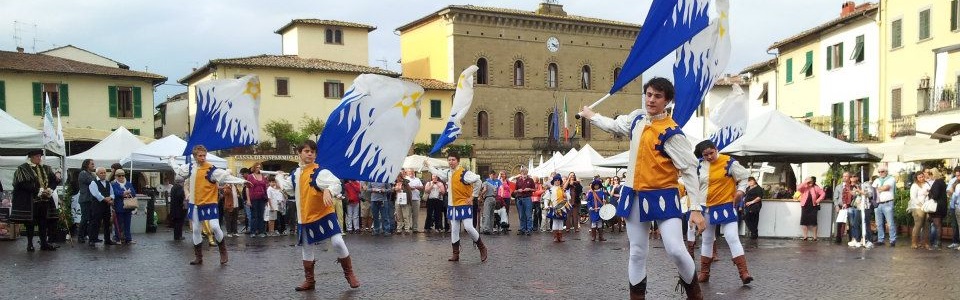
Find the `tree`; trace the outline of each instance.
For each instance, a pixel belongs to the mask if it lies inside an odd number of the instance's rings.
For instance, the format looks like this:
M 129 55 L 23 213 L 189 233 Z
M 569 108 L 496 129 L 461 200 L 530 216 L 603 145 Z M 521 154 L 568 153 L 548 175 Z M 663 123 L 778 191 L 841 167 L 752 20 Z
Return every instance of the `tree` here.
M 312 117 L 314 118 L 304 115 L 301 121 L 301 132 L 305 135 L 309 137 L 311 136 L 315 139 L 319 139 L 319 137 L 325 127 L 325 122 L 318 118 Z
M 289 142 L 288 138 L 295 133 L 293 126 L 290 122 L 284 119 L 276 119 L 268 122 L 265 126 L 265 132 L 276 140 L 277 149 L 280 151 L 288 151 L 289 147 Z

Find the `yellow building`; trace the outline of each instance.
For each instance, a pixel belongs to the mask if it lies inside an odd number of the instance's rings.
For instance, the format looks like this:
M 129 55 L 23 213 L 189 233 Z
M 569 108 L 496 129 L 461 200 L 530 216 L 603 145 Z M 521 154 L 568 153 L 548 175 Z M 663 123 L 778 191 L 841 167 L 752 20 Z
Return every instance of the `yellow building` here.
M 950 136 L 960 134 L 960 106 L 958 102 L 958 88 L 960 84 L 960 27 L 958 21 L 960 6 L 956 0 L 926 0 L 898 1 L 882 0 L 880 4 L 881 9 L 879 22 L 881 34 L 880 54 L 883 62 L 880 69 L 881 95 L 885 117 L 891 120 L 887 128 L 892 136 L 912 135 L 916 132 L 936 133 Z
M 98 141 L 120 126 L 124 127 L 135 134 L 153 137 L 153 126 L 154 88 L 166 81 L 166 77 L 155 74 L 82 62 L 49 55 L 24 53 L 0 51 L 0 108 L 26 124 L 42 130 L 42 118 L 44 111 L 44 99 L 49 97 L 54 116 L 60 115 L 66 141 Z M 93 145 L 74 145 L 69 143 L 69 154 L 77 153 Z
M 515 171 L 518 166 L 526 166 L 529 158 L 557 150 L 565 151 L 588 143 L 604 156 L 628 150 L 628 142 L 607 133 L 593 130 L 589 123 L 572 118 L 581 106 L 588 105 L 606 94 L 613 82 L 639 31 L 640 25 L 566 14 L 561 5 L 542 2 L 536 11 L 528 11 L 466 5 L 448 6 L 397 28 L 400 35 L 402 68 L 404 76 L 433 79 L 452 83 L 467 66 L 476 65 L 480 68 L 476 75 L 474 102 L 469 116 L 464 119 L 464 133 L 455 144 L 473 144 L 479 172 L 484 173 L 491 170 Z M 641 106 L 641 80 L 636 80 L 596 109 L 608 117 L 627 113 Z M 562 114 L 564 98 L 568 104 L 571 143 L 557 141 L 548 134 L 554 126 L 549 122 L 556 106 Z

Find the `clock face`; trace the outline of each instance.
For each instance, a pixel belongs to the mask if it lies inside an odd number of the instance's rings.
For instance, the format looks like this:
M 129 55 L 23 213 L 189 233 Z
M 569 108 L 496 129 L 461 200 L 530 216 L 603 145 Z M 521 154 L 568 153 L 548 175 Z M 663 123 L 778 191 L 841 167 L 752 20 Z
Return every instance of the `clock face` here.
M 558 51 L 560 46 L 560 42 L 558 38 L 554 37 L 549 37 L 547 40 L 546 44 L 547 48 L 550 52 L 556 52 Z

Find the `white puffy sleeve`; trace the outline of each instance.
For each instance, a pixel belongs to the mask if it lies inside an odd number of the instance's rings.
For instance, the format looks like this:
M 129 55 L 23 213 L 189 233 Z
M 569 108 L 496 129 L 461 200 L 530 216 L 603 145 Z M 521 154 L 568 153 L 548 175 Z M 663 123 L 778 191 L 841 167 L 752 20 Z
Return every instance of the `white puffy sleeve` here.
M 441 181 L 448 181 L 450 172 L 443 170 L 440 169 L 433 166 L 428 166 L 428 170 L 434 175 L 438 177 Z
M 175 160 L 172 157 L 168 159 L 168 165 L 172 168 L 175 175 L 185 179 L 189 176 L 190 172 L 190 165 L 188 164 L 184 164 L 180 165 L 176 164 Z
M 473 185 L 481 180 L 481 177 L 477 174 L 471 171 L 465 171 L 463 176 L 463 180 L 465 183 Z
M 294 195 L 296 191 L 294 189 L 292 178 L 290 174 L 282 173 L 278 173 L 275 178 L 279 185 L 280 189 L 290 195 Z M 299 174 L 300 170 L 298 167 L 294 172 L 294 174 Z
M 737 191 L 743 192 L 745 193 L 748 183 L 747 181 L 751 174 L 748 170 L 741 165 L 738 161 L 734 161 L 730 167 L 729 172 L 737 183 Z
M 597 113 L 590 119 L 591 123 L 601 129 L 608 132 L 624 135 L 629 137 L 631 133 L 630 131 L 634 120 L 640 115 L 645 113 L 642 109 L 638 109 L 628 114 L 619 116 L 615 119 L 600 115 L 602 114 Z
M 333 174 L 327 169 L 323 169 L 318 173 L 314 182 L 317 187 L 321 189 L 328 190 L 335 197 L 340 197 L 342 190 L 341 181 Z
M 681 172 L 680 181 L 685 187 L 701 187 L 701 188 L 688 188 L 687 193 L 690 198 L 691 204 L 690 210 L 701 211 L 701 205 L 705 205 L 705 199 L 700 180 L 697 174 L 698 162 L 693 153 L 693 148 L 689 141 L 682 134 L 676 134 L 669 138 L 664 144 L 664 150 L 675 166 Z
M 213 181 L 224 184 L 243 184 L 247 183 L 247 180 L 231 175 L 229 169 L 217 168 L 212 170 L 212 174 L 210 174 L 210 177 Z

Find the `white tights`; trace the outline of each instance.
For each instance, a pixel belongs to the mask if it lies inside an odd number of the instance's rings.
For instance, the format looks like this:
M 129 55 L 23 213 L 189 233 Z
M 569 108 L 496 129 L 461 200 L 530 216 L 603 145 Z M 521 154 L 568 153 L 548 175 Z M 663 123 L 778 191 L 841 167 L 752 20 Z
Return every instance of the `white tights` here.
M 552 219 L 551 220 L 551 226 L 552 230 L 563 230 L 564 224 L 564 220 Z
M 474 242 L 478 241 L 480 237 L 478 231 L 474 227 L 472 223 L 474 219 L 470 218 L 459 220 L 451 220 L 450 224 L 451 226 L 451 243 L 457 243 L 460 239 L 460 231 L 461 225 Z
M 640 205 L 632 205 L 630 216 L 626 220 L 628 237 L 630 246 L 628 264 L 628 278 L 631 285 L 639 284 L 646 276 L 646 260 L 648 252 L 650 222 L 641 222 L 639 209 Z M 659 227 L 663 244 L 669 258 L 677 267 L 682 280 L 687 283 L 691 283 L 695 272 L 694 262 L 687 252 L 683 240 L 681 218 L 672 218 L 659 221 Z
M 193 245 L 198 245 L 203 242 L 203 238 L 201 233 L 202 225 L 199 220 L 198 213 L 199 208 L 195 208 L 192 215 L 190 220 L 191 224 Z M 207 220 L 210 226 L 211 231 L 214 235 L 215 239 L 218 243 L 223 241 L 224 236 L 219 224 L 219 219 L 210 219 L 212 220 Z
M 721 224 L 720 227 L 726 241 L 730 249 L 732 257 L 736 257 L 744 255 L 744 250 L 738 236 L 738 226 L 737 222 L 729 222 L 731 223 Z M 713 245 L 716 238 L 715 233 L 717 225 L 708 225 L 706 229 L 702 234 L 701 256 L 710 257 L 713 255 Z
M 306 235 L 302 235 L 302 259 L 305 261 L 316 261 L 315 253 L 318 248 L 321 248 L 321 244 L 319 243 L 312 245 L 306 242 Z M 336 234 L 329 238 L 331 244 L 335 250 L 338 254 L 338 258 L 344 258 L 349 256 L 349 252 L 343 239 L 341 234 Z

